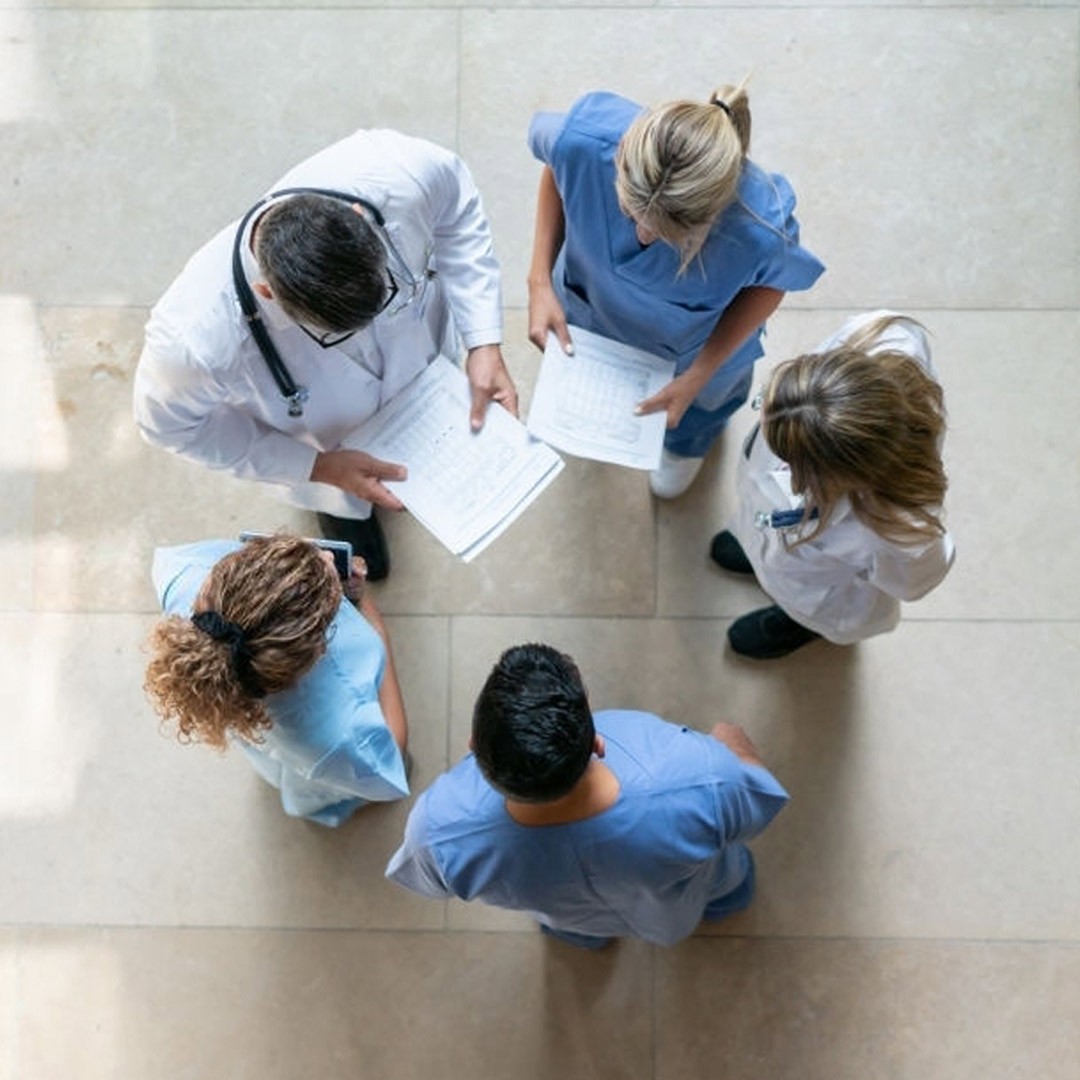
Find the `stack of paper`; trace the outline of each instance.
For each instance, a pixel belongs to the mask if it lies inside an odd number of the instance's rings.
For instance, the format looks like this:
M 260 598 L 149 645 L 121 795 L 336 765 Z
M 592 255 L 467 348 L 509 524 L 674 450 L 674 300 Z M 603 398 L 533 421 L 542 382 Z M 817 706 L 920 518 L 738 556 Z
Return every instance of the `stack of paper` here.
M 531 437 L 526 427 L 498 405 L 489 406 L 482 431 L 472 432 L 469 425 L 471 394 L 467 376 L 448 359 L 439 356 L 426 370 L 343 442 L 343 447 L 362 450 L 376 458 L 408 467 L 407 480 L 385 482 L 415 518 L 426 527 L 451 551 L 469 562 L 517 518 L 562 470 L 564 462 L 551 448 Z
M 570 327 L 574 353 L 566 356 L 554 334 L 549 335 L 528 419 L 528 427 L 537 437 L 572 455 L 650 471 L 659 466 L 666 423 L 665 411 L 639 417 L 633 411 L 640 402 L 654 395 L 674 377 L 676 363 L 576 327 Z

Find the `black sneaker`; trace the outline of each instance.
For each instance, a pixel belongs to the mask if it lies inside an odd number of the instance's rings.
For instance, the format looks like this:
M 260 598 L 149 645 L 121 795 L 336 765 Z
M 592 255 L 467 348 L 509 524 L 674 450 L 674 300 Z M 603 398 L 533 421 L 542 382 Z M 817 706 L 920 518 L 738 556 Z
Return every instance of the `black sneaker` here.
M 739 618 L 729 627 L 728 638 L 732 649 L 738 654 L 757 659 L 771 659 L 785 656 L 821 636 L 791 619 L 777 604 L 750 612 Z
M 753 568 L 748 558 L 735 536 L 729 530 L 723 530 L 714 536 L 711 543 L 710 552 L 711 559 L 724 569 L 737 574 L 753 574 Z
M 342 518 L 319 512 L 317 516 L 323 538 L 349 542 L 352 546 L 354 554 L 363 558 L 367 565 L 367 580 L 373 582 L 385 579 L 389 573 L 389 555 L 383 532 L 372 507 L 371 515 L 363 520 Z

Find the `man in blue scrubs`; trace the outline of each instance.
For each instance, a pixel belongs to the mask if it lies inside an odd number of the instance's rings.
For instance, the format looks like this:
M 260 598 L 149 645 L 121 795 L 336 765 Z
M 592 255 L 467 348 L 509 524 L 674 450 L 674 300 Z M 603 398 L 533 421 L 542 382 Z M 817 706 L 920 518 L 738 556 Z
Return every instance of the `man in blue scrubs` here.
M 415 892 L 436 898 L 456 896 L 530 913 L 547 933 L 582 947 L 600 948 L 613 936 L 637 936 L 656 944 L 672 944 L 689 935 L 701 919 L 715 920 L 747 906 L 753 894 L 754 864 L 744 842 L 763 830 L 789 798 L 764 766 L 741 727 L 718 723 L 709 736 L 638 711 L 609 710 L 592 715 L 578 669 L 570 658 L 545 645 L 523 645 L 505 651 L 489 677 L 475 706 L 470 754 L 420 796 L 409 817 L 404 842 L 389 862 L 387 876 Z

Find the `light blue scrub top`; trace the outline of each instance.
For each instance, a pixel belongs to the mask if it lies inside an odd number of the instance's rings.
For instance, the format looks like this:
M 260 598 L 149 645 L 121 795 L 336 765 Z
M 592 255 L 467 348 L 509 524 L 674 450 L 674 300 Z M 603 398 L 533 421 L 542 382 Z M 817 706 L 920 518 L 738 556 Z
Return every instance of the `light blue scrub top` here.
M 709 905 L 744 885 L 750 863 L 742 843 L 763 830 L 788 801 L 786 792 L 766 769 L 746 764 L 714 738 L 639 712 L 612 710 L 595 713 L 594 723 L 606 742 L 605 763 L 620 781 L 620 793 L 614 806 L 591 818 L 562 825 L 522 826 L 507 814 L 504 797 L 487 784 L 472 754 L 439 779 L 414 803 L 403 844 L 391 859 L 386 875 L 414 892 L 437 898 L 453 896 L 526 912 L 557 931 L 600 937 L 635 935 L 656 944 L 672 944 L 691 934 Z
M 765 172 L 747 159 L 738 185 L 738 201 L 725 211 L 709 233 L 699 257 L 678 277 L 680 253 L 661 240 L 644 247 L 638 242 L 633 221 L 621 212 L 616 196 L 614 158 L 617 144 L 642 107 L 610 92 L 585 94 L 566 114 L 537 113 L 529 128 L 529 143 L 534 156 L 551 167 L 563 204 L 566 222 L 565 241 L 553 271 L 553 281 L 570 323 L 677 361 L 677 373 L 687 369 L 738 292 L 746 286 L 765 286 L 787 292 L 809 289 L 825 269 L 822 263 L 800 245 L 794 193 L 783 176 Z M 762 326 L 724 362 L 694 403 L 705 410 L 716 410 L 744 391 L 741 385 L 754 361 L 762 355 Z
M 237 740 L 260 775 L 279 789 L 285 813 L 336 827 L 367 801 L 393 800 L 410 794 L 401 754 L 384 719 L 377 699 L 387 655 L 381 638 L 349 601 L 343 600 L 329 628 L 327 651 L 293 688 L 264 698 L 266 710 L 273 722 L 258 745 Z M 201 586 L 215 563 L 242 546 L 234 541 L 207 541 L 155 550 L 152 579 L 164 612 L 189 618 Z

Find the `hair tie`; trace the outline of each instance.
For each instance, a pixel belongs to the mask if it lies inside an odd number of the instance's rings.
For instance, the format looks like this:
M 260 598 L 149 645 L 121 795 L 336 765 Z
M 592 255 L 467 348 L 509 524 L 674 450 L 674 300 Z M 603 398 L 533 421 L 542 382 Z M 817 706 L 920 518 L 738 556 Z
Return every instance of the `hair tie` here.
M 721 108 L 734 123 L 734 117 L 731 109 L 726 102 L 716 98 L 713 98 L 711 103 Z
M 260 698 L 266 695 L 252 666 L 252 658 L 243 629 L 238 624 L 228 621 L 218 612 L 211 610 L 194 614 L 191 618 L 192 623 L 214 640 L 229 645 L 233 669 L 244 692 L 252 697 Z

